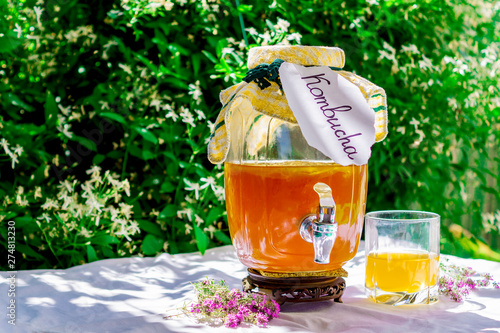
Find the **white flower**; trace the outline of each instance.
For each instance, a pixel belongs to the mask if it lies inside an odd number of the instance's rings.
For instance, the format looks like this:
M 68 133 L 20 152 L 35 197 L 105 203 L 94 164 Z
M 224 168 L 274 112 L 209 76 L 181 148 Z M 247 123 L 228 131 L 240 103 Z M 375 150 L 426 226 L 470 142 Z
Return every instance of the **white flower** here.
M 466 72 L 469 72 L 469 66 L 461 60 L 458 60 L 456 63 L 457 68 L 456 66 L 453 70 L 453 72 L 457 72 L 462 75 L 465 75 Z
M 47 210 L 52 208 L 57 209 L 59 209 L 58 203 L 52 199 L 50 198 L 48 198 L 45 203 L 40 207 L 44 210 Z
M 90 214 L 95 210 L 102 212 L 101 208 L 105 207 L 104 206 L 103 203 L 102 205 L 93 193 L 92 194 L 88 196 L 86 201 L 86 205 L 89 206 L 88 213 L 89 214 Z
M 192 95 L 194 100 L 197 101 L 203 96 L 203 95 L 199 86 L 199 81 L 197 81 L 197 84 L 189 84 L 189 95 Z
M 452 57 L 446 56 L 443 59 L 443 60 L 446 64 L 450 63 L 455 64 L 455 61 Z
M 100 175 L 101 167 L 94 165 L 89 169 L 85 171 L 89 176 L 91 173 L 92 177 L 91 175 L 92 178 L 101 176 Z
M 131 215 L 133 214 L 132 209 L 134 207 L 125 203 L 119 203 L 121 213 L 128 219 L 130 219 Z
M 58 107 L 65 116 L 68 116 L 71 112 L 71 106 L 64 107 L 60 104 L 58 104 Z
M 246 28 L 245 30 L 251 35 L 258 35 L 258 33 L 256 29 L 252 27 L 250 28 Z
M 34 199 L 38 198 L 38 197 L 42 198 L 43 196 L 42 197 L 41 187 L 37 186 L 36 185 L 34 195 Z
M 74 189 L 74 184 L 75 186 L 76 180 L 73 184 L 66 179 L 66 180 L 60 182 L 60 184 L 56 186 L 61 189 L 65 188 L 68 193 L 72 193 Z
M 57 126 L 57 130 L 67 137 L 70 138 L 74 135 L 72 134 L 74 133 L 70 132 L 71 124 L 64 124 L 63 126 L 59 125 Z
M 200 189 L 204 189 L 210 186 L 214 192 L 216 189 L 216 183 L 214 178 L 210 176 L 209 177 L 205 178 L 204 177 L 199 180 L 202 182 L 203 182 L 203 184 L 200 188 Z
M 208 119 L 207 123 L 206 123 L 210 130 L 210 133 L 213 133 L 215 129 L 215 123 L 213 123 L 209 120 Z
M 64 202 L 61 208 L 63 210 L 67 210 L 73 202 L 73 198 L 70 196 L 68 196 L 68 192 L 64 191 L 58 196 L 59 201 L 60 200 L 64 200 Z
M 87 230 L 85 227 L 82 227 L 82 228 L 78 234 L 78 235 L 82 236 L 86 238 L 90 238 L 92 235 L 92 231 Z
M 125 192 L 127 196 L 130 196 L 130 184 L 128 180 L 129 179 L 125 179 L 125 180 L 121 182 L 121 189 Z
M 132 72 L 131 67 L 125 64 L 118 64 L 118 66 L 124 70 L 127 74 L 132 75 Z
M 380 55 L 378 59 L 380 60 L 385 58 L 394 62 L 397 60 L 395 58 L 396 50 L 386 42 L 384 41 L 383 45 L 384 49 L 385 50 L 379 50 Z
M 188 208 L 181 210 L 177 211 L 177 216 L 180 220 L 183 216 L 186 216 L 190 222 L 191 220 L 192 222 L 192 210 L 189 208 Z
M 378 0 L 366 0 L 367 4 L 371 5 L 372 6 L 379 5 L 379 4 Z
M 302 36 L 300 33 L 294 33 L 287 35 L 286 39 L 291 41 L 294 40 L 298 43 L 296 44 L 300 44 Z
M 351 23 L 349 27 L 350 29 L 354 29 L 355 27 L 360 28 L 361 26 L 360 21 L 361 23 L 362 18 L 361 17 L 357 17 L 359 18 L 354 19 L 352 23 Z
M 206 119 L 206 117 L 203 111 L 201 110 L 194 109 L 196 110 L 194 110 L 195 112 L 198 116 L 198 120 Z
M 21 207 L 24 207 L 29 206 L 29 202 L 26 197 L 26 196 L 17 195 L 16 200 L 16 204 Z
M 267 31 L 263 34 L 260 34 L 259 37 L 261 37 L 263 40 L 262 44 L 265 45 L 267 45 L 272 39 L 271 35 L 270 35 L 269 31 Z
M 428 70 L 435 70 L 436 68 L 437 67 L 433 65 L 431 59 L 426 57 L 425 55 L 422 55 L 422 60 L 419 60 L 419 66 L 421 69 Z
M 101 109 L 103 110 L 107 109 L 108 110 L 110 109 L 109 104 L 108 102 L 104 101 L 99 101 L 99 102 L 101 105 Z
M 152 107 L 154 106 L 155 107 L 157 112 L 158 112 L 160 108 L 162 103 L 161 100 L 155 99 L 153 100 L 152 100 L 149 106 Z
M 420 122 L 414 118 L 412 118 L 412 119 L 409 123 L 409 124 L 414 125 L 416 131 L 418 128 L 418 124 L 419 126 Z
M 229 54 L 234 52 L 234 48 L 230 47 L 226 47 L 222 49 L 221 53 L 221 57 L 225 57 L 225 55 Z
M 4 150 L 10 157 L 12 153 L 10 152 L 9 145 L 8 141 L 4 138 L 3 137 L 0 141 L 0 146 L 3 147 Z
M 41 216 L 36 219 L 41 220 L 45 220 L 48 224 L 51 220 L 51 219 L 48 215 L 47 213 L 43 213 L 42 216 Z
M 21 147 L 18 143 L 14 149 L 14 154 L 18 155 L 19 156 L 23 153 L 24 149 L 23 151 L 23 147 Z
M 12 155 L 11 166 L 13 170 L 15 168 L 15 164 L 20 162 L 18 160 L 17 156 L 18 157 L 19 156 L 15 155 L 13 157 Z
M 171 110 L 166 114 L 165 118 L 172 118 L 172 119 L 175 123 L 176 121 L 179 117 L 174 111 Z
M 81 187 L 84 192 L 82 195 L 82 197 L 86 198 L 91 195 L 93 195 L 92 191 L 94 190 L 93 184 L 89 182 L 85 182 L 85 183 L 81 185 Z
M 403 45 L 402 48 L 403 52 L 405 52 L 411 54 L 420 54 L 420 52 L 414 44 L 411 44 L 408 46 Z
M 130 221 L 130 224 L 127 230 L 129 231 L 131 235 L 135 235 L 136 233 L 140 233 L 141 231 L 137 222 L 135 221 Z
M 167 0 L 164 5 L 164 8 L 168 11 L 169 11 L 173 8 L 174 4 L 175 3 L 173 3 L 169 0 Z
M 186 235 L 190 234 L 190 233 L 193 228 L 191 225 L 186 223 L 185 226 L 185 233 Z
M 197 214 L 193 215 L 195 216 L 195 221 L 198 227 L 203 223 L 204 223 L 203 219 L 199 216 Z
M 216 186 L 214 192 L 217 197 L 219 201 L 223 201 L 225 198 L 225 192 L 224 188 L 220 186 Z
M 195 197 L 197 201 L 199 198 L 200 185 L 197 183 L 193 183 L 186 179 L 184 179 L 184 182 L 189 186 L 185 187 L 185 190 L 190 191 L 194 191 L 195 193 Z
M 40 20 L 42 13 L 44 9 L 38 6 L 36 6 L 32 9 L 34 9 L 36 16 L 37 23 L 40 28 L 41 26 L 41 20 Z
M 15 29 L 12 30 L 17 33 L 17 38 L 21 38 L 22 36 L 22 32 L 23 32 L 21 27 L 20 27 L 18 23 L 15 24 Z
M 278 21 L 275 27 L 279 32 L 284 32 L 288 31 L 290 24 L 289 22 L 280 18 L 278 18 Z
M 217 231 L 217 230 L 214 225 L 210 225 L 208 228 L 204 228 L 205 233 L 206 232 L 208 231 L 210 234 L 210 238 L 213 239 L 213 233 Z
M 116 189 L 120 188 L 120 181 L 117 180 L 118 176 L 117 175 L 113 173 L 114 174 L 109 173 L 109 171 L 106 171 L 105 176 L 110 184 Z
M 184 107 L 180 107 L 181 111 L 180 115 L 182 119 L 182 121 L 194 127 L 197 125 L 194 123 L 195 119 L 189 110 L 190 109 L 188 109 Z

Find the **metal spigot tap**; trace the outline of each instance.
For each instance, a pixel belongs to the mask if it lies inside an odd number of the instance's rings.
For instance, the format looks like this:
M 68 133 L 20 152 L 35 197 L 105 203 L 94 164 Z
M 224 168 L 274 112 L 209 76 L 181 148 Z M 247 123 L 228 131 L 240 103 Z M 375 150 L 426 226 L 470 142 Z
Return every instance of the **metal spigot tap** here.
M 330 261 L 330 254 L 337 236 L 338 225 L 335 220 L 336 206 L 333 198 L 331 189 L 327 184 L 321 183 L 316 183 L 313 188 L 319 196 L 319 206 L 317 216 L 313 215 L 309 215 L 305 217 L 300 225 L 299 231 L 301 236 L 305 241 L 313 243 L 315 255 L 314 262 L 322 264 L 328 264 Z

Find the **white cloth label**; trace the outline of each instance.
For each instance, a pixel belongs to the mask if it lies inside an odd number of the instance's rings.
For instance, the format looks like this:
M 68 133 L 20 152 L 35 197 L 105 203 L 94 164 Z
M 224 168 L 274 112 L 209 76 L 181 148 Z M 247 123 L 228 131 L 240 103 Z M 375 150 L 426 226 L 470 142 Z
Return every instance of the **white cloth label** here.
M 279 73 L 283 88 L 289 105 L 309 145 L 317 149 L 337 163 L 343 165 L 362 165 L 367 163 L 371 155 L 371 147 L 375 142 L 375 114 L 368 104 L 358 87 L 326 66 L 312 67 L 307 67 L 285 62 L 280 66 Z

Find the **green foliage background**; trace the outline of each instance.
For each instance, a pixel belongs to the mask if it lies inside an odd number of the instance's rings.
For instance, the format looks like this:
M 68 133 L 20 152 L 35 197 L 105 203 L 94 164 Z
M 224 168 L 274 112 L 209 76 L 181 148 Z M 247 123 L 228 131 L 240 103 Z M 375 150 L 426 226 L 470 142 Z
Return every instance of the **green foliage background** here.
M 230 243 L 223 199 L 223 169 L 206 161 L 206 143 L 220 106 L 217 96 L 222 89 L 240 81 L 245 74 L 248 47 L 281 43 L 338 46 L 346 51 L 346 69 L 365 77 L 387 90 L 389 109 L 389 137 L 382 143 L 374 146 L 370 166 L 368 210 L 391 209 L 420 209 L 438 212 L 442 217 L 442 252 L 454 254 L 500 260 L 500 196 L 499 187 L 500 99 L 499 95 L 500 51 L 499 2 L 450 0 L 398 1 L 277 0 L 273 1 L 225 0 L 0 0 L 0 145 L 0 240 L 2 252 L 13 248 L 7 231 L 8 221 L 16 221 L 17 268 L 66 267 L 99 259 L 125 256 L 198 251 Z

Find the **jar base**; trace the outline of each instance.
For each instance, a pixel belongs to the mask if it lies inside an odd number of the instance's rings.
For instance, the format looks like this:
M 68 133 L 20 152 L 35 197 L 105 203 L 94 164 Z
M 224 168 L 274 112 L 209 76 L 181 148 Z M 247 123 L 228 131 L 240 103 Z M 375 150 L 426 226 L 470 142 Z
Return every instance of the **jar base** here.
M 248 269 L 249 275 L 241 281 L 245 292 L 256 291 L 267 295 L 281 305 L 287 302 L 311 302 L 328 300 L 332 299 L 336 302 L 342 303 L 341 298 L 345 289 L 346 284 L 344 278 L 337 276 L 310 276 L 288 277 L 272 277 L 262 275 L 259 271 L 252 269 Z

